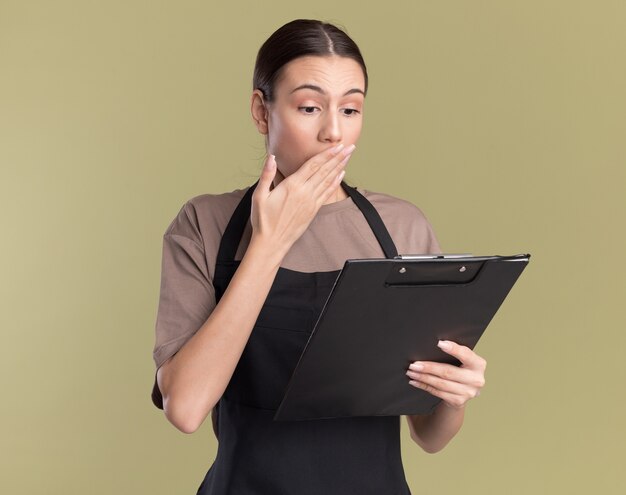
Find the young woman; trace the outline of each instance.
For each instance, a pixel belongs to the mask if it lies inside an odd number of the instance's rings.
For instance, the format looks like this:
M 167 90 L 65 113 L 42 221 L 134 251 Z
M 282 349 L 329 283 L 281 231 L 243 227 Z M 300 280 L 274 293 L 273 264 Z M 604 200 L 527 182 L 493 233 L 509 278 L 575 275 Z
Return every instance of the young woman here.
M 348 185 L 341 179 L 360 135 L 368 83 L 367 70 L 358 47 L 346 33 L 331 24 L 303 19 L 287 23 L 270 36 L 259 50 L 254 71 L 251 111 L 254 124 L 264 137 L 268 155 L 258 181 L 250 187 L 221 194 L 203 194 L 187 200 L 164 234 L 161 288 L 156 327 L 156 342 L 153 355 L 157 368 L 152 398 L 173 425 L 185 433 L 195 432 L 211 411 L 214 430 L 219 440 L 218 454 L 199 488 L 199 494 L 326 494 L 409 494 L 400 454 L 400 417 L 362 417 L 286 422 L 272 421 L 288 381 L 344 261 L 349 258 L 391 257 L 398 253 L 440 253 L 435 235 L 421 210 L 409 202 L 392 196 Z M 460 367 L 434 362 L 412 363 L 406 371 L 407 387 L 417 387 L 443 399 L 434 413 L 427 416 L 407 416 L 412 439 L 428 453 L 441 450 L 461 428 L 466 401 L 477 395 L 484 382 L 485 360 L 468 348 L 452 342 L 441 342 L 440 347 L 464 363 Z

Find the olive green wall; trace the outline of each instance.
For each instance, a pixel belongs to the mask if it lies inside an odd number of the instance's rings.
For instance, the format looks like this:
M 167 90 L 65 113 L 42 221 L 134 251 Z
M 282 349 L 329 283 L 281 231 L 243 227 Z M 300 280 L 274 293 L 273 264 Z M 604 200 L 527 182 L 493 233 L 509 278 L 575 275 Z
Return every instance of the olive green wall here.
M 0 206 L 2 226 L 0 347 L 2 493 L 99 494 L 194 494 L 217 451 L 209 420 L 193 435 L 180 434 L 150 402 L 154 366 L 151 353 L 159 286 L 162 233 L 183 203 L 193 195 L 228 191 L 249 185 L 258 177 L 264 149 L 249 114 L 252 68 L 259 45 L 279 26 L 298 17 L 318 18 L 343 25 L 362 49 L 371 76 L 363 134 L 346 176 L 349 183 L 406 198 L 420 207 L 431 221 L 445 251 L 484 254 L 532 253 L 532 261 L 475 350 L 489 361 L 483 394 L 468 404 L 464 428 L 441 453 L 429 456 L 411 442 L 403 422 L 403 462 L 413 493 L 486 494 L 620 493 L 626 440 L 624 281 L 625 222 L 626 4 L 621 1 L 417 1 L 373 3 L 317 1 L 312 8 L 289 1 L 239 3 L 139 1 L 5 1 L 0 1 Z

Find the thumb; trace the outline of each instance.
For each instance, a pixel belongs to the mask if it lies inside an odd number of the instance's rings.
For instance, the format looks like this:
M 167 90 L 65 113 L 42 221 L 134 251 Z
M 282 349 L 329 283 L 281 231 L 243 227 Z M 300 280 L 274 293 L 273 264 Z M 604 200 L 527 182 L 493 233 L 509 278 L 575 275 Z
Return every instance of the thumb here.
M 269 154 L 265 162 L 261 175 L 259 179 L 258 188 L 260 188 L 264 191 L 269 192 L 270 190 L 270 186 L 275 176 L 276 172 L 276 163 L 274 155 Z

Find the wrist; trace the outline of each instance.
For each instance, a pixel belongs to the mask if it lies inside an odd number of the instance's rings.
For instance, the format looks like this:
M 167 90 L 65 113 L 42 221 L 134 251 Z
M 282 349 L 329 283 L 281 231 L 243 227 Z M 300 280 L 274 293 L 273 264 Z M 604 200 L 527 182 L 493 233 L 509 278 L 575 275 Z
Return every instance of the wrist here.
M 449 411 L 463 412 L 465 409 L 465 405 L 467 404 L 464 404 L 460 406 L 455 406 L 448 403 L 444 400 L 442 400 L 440 406 L 438 407 Z
M 286 254 L 285 250 L 278 247 L 267 239 L 253 233 L 250 240 L 248 247 L 244 256 L 246 255 L 261 259 L 265 265 L 277 270 Z

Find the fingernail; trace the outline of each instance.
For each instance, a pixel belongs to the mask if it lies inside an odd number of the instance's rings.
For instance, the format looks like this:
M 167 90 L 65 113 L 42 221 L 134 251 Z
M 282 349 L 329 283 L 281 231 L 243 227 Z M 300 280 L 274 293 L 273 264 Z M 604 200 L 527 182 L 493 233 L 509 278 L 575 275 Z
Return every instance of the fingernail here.
M 438 343 L 438 346 L 443 349 L 450 349 L 451 347 L 451 346 L 450 342 L 444 340 L 440 340 Z
M 421 371 L 423 368 L 424 367 L 422 363 L 418 362 L 417 362 L 410 364 L 409 368 L 415 371 Z
M 337 153 L 343 149 L 344 145 L 342 142 L 341 144 L 337 145 L 332 151 L 335 153 Z
M 353 152 L 356 147 L 356 145 L 355 144 L 351 144 L 346 150 L 347 153 L 349 153 Z

